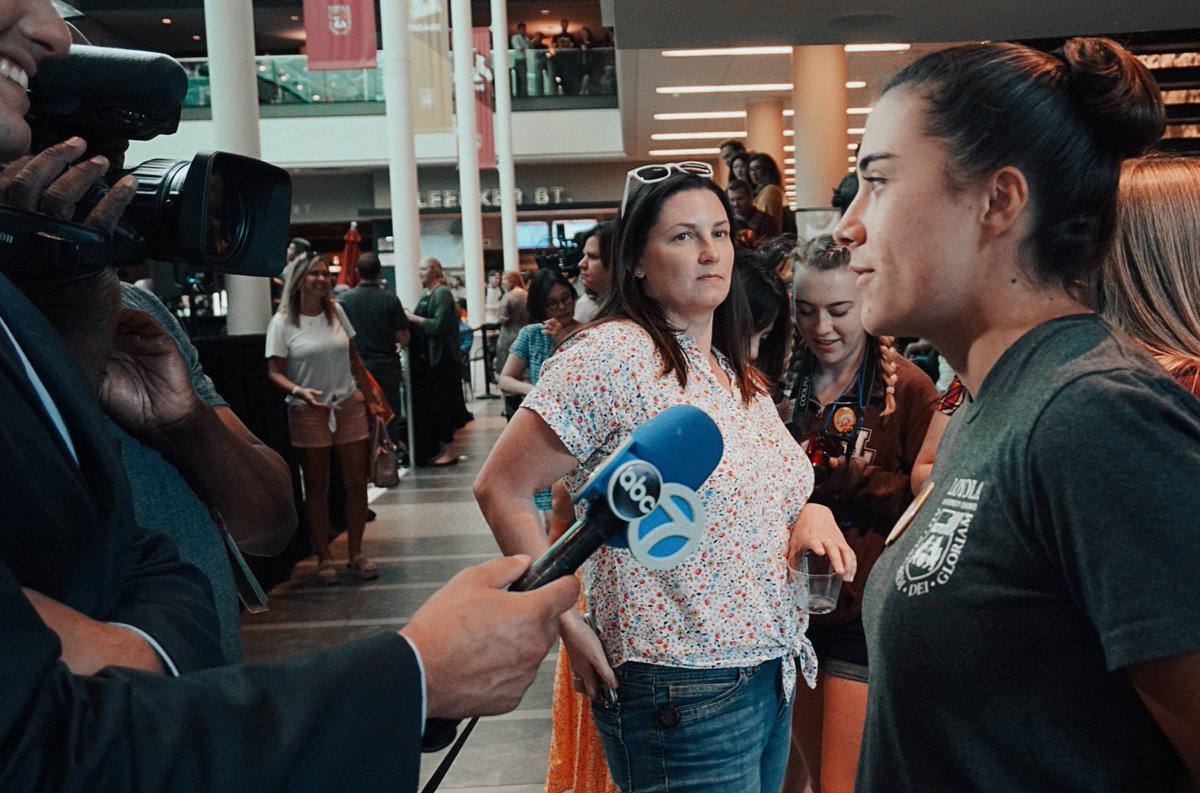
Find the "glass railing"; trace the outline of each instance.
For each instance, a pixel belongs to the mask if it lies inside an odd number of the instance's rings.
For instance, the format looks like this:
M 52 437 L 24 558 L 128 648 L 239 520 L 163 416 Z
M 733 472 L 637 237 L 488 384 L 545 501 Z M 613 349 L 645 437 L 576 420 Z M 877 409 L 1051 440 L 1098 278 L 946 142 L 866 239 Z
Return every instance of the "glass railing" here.
M 515 110 L 541 110 L 617 106 L 615 50 L 611 48 L 576 49 L 509 51 L 509 87 Z M 256 59 L 259 105 L 339 105 L 359 103 L 383 103 L 384 95 L 380 69 L 364 69 L 308 71 L 304 55 L 266 56 Z M 189 59 L 181 61 L 188 74 L 189 87 L 184 107 L 203 108 L 211 106 L 207 59 Z

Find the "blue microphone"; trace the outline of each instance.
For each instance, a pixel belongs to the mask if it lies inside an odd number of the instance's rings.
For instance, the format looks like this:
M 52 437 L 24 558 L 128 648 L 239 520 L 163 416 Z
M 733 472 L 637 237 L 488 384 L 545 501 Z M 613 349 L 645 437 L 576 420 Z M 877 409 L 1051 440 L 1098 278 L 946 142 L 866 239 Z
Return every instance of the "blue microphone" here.
M 699 542 L 707 523 L 696 491 L 716 467 L 723 454 L 723 443 L 718 427 L 705 412 L 692 406 L 680 405 L 666 409 L 641 426 L 593 472 L 575 502 L 585 504 L 583 516 L 552 544 L 508 590 L 530 591 L 572 573 L 606 541 L 617 547 L 628 547 L 635 558 L 652 569 L 665 569 L 681 562 Z M 454 742 L 458 721 L 433 718 L 427 719 L 421 745 L 422 752 L 438 751 Z M 478 719 L 472 719 L 441 767 L 446 769 Z M 436 773 L 424 790 L 434 790 L 441 777 Z
M 615 547 L 628 547 L 639 561 L 654 570 L 675 566 L 697 546 L 705 528 L 703 509 L 696 491 L 716 467 L 723 454 L 723 442 L 718 427 L 704 411 L 689 405 L 676 405 L 660 413 L 641 426 L 594 471 L 575 500 L 585 505 L 583 516 L 509 588 L 517 592 L 534 589 L 564 575 L 572 574 L 604 541 Z

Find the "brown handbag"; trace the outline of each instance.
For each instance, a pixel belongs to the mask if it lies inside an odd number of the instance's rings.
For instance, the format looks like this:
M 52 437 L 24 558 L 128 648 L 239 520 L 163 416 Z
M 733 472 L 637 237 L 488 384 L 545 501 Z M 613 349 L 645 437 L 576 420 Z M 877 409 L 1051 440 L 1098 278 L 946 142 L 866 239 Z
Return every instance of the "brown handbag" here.
M 400 480 L 397 464 L 397 448 L 386 433 L 386 423 L 378 419 L 372 419 L 373 430 L 369 464 L 370 481 L 377 487 L 389 488 L 397 486 Z

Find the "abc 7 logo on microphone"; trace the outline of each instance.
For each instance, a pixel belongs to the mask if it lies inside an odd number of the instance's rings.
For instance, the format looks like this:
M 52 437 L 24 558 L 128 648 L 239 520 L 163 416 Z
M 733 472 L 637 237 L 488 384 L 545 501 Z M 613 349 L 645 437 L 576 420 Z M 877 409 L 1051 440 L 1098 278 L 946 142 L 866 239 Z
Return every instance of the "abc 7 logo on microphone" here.
M 694 490 L 678 483 L 664 482 L 657 468 L 648 462 L 636 460 L 623 464 L 609 480 L 608 500 L 611 511 L 621 519 L 629 522 L 626 539 L 632 555 L 642 564 L 651 569 L 662 570 L 676 566 L 696 548 L 706 526 L 706 518 L 701 500 Z

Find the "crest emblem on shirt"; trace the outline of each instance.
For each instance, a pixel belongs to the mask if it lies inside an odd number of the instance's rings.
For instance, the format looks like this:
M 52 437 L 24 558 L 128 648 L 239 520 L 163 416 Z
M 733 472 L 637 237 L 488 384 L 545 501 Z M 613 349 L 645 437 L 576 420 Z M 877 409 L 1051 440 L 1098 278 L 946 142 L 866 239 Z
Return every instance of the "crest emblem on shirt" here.
M 897 589 L 911 597 L 925 594 L 950 580 L 967 545 L 970 526 L 986 483 L 977 480 L 960 478 L 955 479 L 934 512 L 924 533 L 897 570 L 895 580 Z

